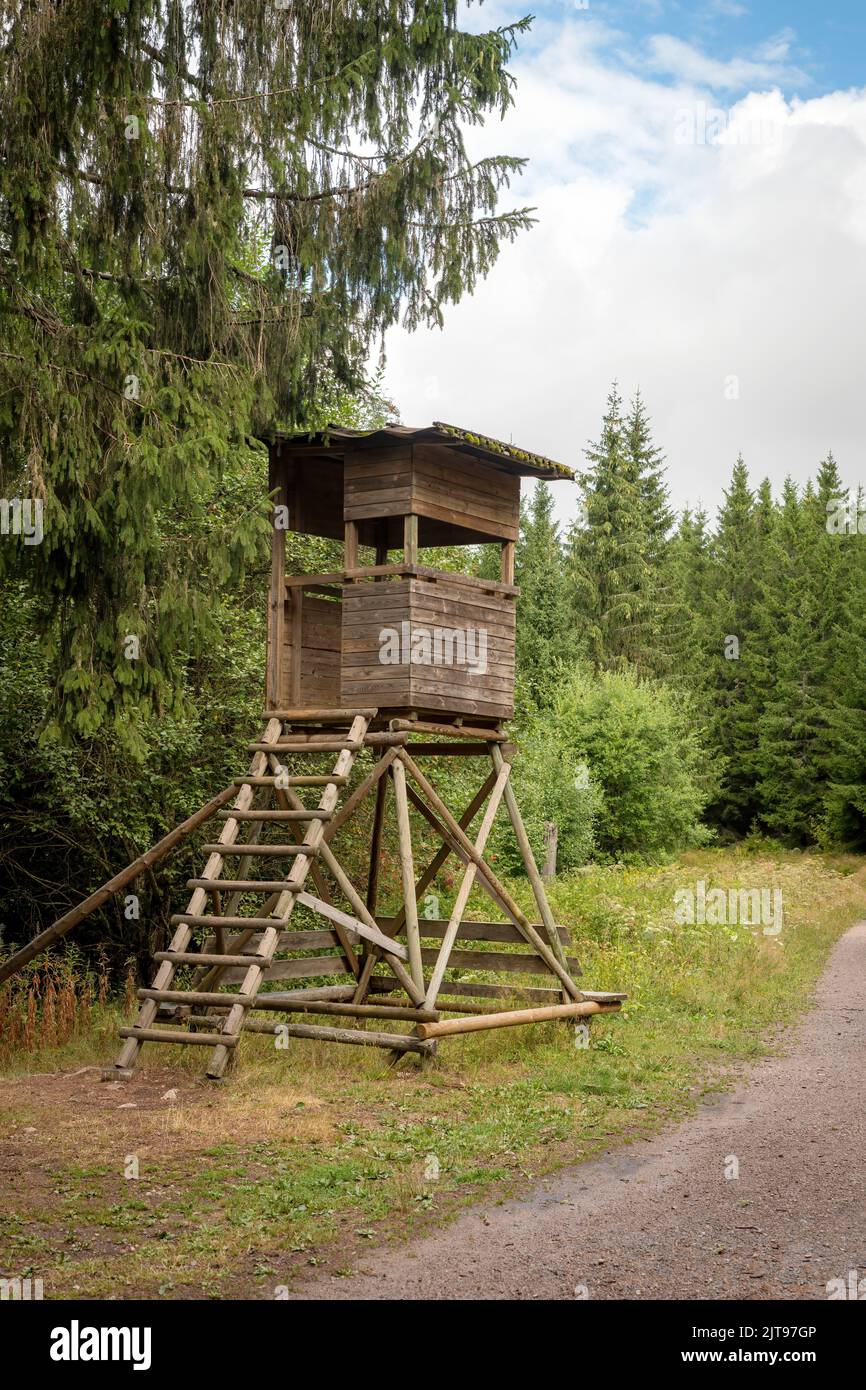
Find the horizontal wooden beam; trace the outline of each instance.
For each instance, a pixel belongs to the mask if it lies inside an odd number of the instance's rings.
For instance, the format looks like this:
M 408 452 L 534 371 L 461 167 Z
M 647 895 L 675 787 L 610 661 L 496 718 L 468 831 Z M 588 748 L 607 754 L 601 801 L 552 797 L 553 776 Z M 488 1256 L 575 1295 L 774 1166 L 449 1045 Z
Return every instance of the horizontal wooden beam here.
M 487 742 L 506 743 L 509 737 L 497 728 L 480 727 L 440 722 L 395 718 L 389 721 L 390 730 L 447 735 L 453 737 L 480 740 Z M 413 753 L 417 746 L 413 744 Z
M 153 1028 L 140 1028 L 131 1027 L 118 1029 L 121 1038 L 133 1038 L 141 1042 L 147 1041 L 186 1044 L 184 1045 L 212 1046 L 219 1045 L 227 1047 L 234 1047 L 239 1040 L 238 1036 L 219 1033 L 199 1033 L 191 1031 Z
M 291 723 L 342 722 L 350 723 L 356 717 L 372 718 L 377 714 L 377 708 L 279 708 L 263 711 L 263 718 L 276 718 Z
M 532 1009 L 518 1010 L 491 1014 L 487 1013 L 429 1023 L 419 1023 L 416 1029 L 418 1036 L 426 1040 L 442 1036 L 577 1017 L 583 1017 L 619 1009 L 619 1003 L 603 1004 L 589 1000 Z
M 464 940 L 526 944 L 525 940 L 516 926 L 508 922 L 481 922 L 466 920 L 461 922 L 456 940 Z M 421 917 L 418 922 L 422 939 L 441 939 L 444 935 L 448 922 L 444 919 L 429 919 Z M 382 916 L 377 919 L 385 934 L 390 934 L 394 919 Z M 560 938 L 566 945 L 571 943 L 571 934 L 569 929 L 559 925 L 558 930 Z
M 430 1055 L 435 1047 L 435 1043 L 404 1034 L 379 1033 L 360 1029 L 342 1029 L 312 1025 L 275 1023 L 254 1018 L 247 1018 L 244 1027 L 245 1031 L 273 1034 L 306 1039 L 341 1043 L 358 1046 L 374 1047 Z
M 292 1000 L 273 1002 L 274 996 L 266 994 L 258 996 L 251 1007 L 261 1011 L 288 1012 L 305 1012 L 317 1014 L 364 1018 L 392 1018 L 396 1020 L 421 1021 L 436 1021 L 439 1016 L 438 1011 L 414 1007 L 401 1002 L 402 995 L 392 1004 L 359 1004 L 328 1000 Z
M 464 574 L 458 571 L 444 571 L 418 563 L 403 561 L 379 565 L 348 567 L 341 571 L 326 572 L 313 575 L 293 575 L 285 577 L 286 590 L 307 589 L 322 586 L 342 585 L 348 582 L 384 577 L 397 578 L 419 578 L 433 581 L 440 580 L 485 592 L 516 598 L 520 591 L 516 585 Z M 268 716 L 279 712 L 265 711 Z

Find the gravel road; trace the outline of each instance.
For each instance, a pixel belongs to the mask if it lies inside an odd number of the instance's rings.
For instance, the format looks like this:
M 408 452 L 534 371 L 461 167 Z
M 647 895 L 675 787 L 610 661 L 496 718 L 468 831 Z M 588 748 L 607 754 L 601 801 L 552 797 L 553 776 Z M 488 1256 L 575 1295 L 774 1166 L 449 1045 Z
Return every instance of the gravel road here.
M 398 1247 L 371 1252 L 363 1271 L 349 1278 L 315 1275 L 294 1288 L 297 1299 L 728 1299 L 827 1299 L 827 1282 L 857 1272 L 866 1285 L 866 923 L 860 923 L 838 942 L 818 987 L 816 1003 L 791 1036 L 785 1054 L 756 1063 L 736 1090 L 706 1103 L 687 1121 L 655 1138 L 564 1171 L 501 1206 L 484 1204 L 466 1211 L 448 1228 Z

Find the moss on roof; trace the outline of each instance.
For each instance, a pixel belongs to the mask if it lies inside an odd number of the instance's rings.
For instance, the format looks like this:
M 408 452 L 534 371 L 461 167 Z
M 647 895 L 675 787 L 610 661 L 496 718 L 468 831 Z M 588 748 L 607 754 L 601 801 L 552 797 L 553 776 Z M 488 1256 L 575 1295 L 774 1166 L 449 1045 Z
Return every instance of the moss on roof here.
M 465 430 L 459 427 L 435 420 L 433 427 L 468 445 L 483 449 L 517 463 L 551 472 L 563 478 L 573 480 L 574 476 L 573 471 L 567 467 L 542 455 L 536 454 L 500 440 Z
M 441 422 L 433 422 L 432 426 L 414 427 L 395 423 L 366 430 L 357 430 L 330 424 L 323 431 L 288 433 L 277 430 L 272 432 L 270 442 L 320 444 L 329 449 L 340 442 L 363 439 L 368 440 L 386 437 L 396 440 L 427 442 L 448 442 L 481 456 L 488 455 L 512 464 L 518 470 L 525 470 L 555 479 L 575 480 L 571 469 L 546 457 L 490 437 Z

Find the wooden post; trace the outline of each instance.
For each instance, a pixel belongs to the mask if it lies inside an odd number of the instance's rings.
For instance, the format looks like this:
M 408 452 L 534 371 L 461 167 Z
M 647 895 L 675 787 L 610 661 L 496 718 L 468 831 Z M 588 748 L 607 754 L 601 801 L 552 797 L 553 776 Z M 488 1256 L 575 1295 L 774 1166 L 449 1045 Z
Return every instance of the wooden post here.
M 424 984 L 415 882 L 409 814 L 404 767 L 398 756 L 393 762 L 391 771 L 394 783 L 399 842 L 399 849 L 405 910 L 405 918 L 411 975 L 416 986 L 423 991 Z
M 409 514 L 404 517 L 404 564 L 417 564 L 418 556 L 418 516 Z
M 285 527 L 276 527 L 276 510 L 277 506 L 288 507 L 288 498 L 285 480 L 285 467 L 282 463 L 280 453 L 272 454 L 269 472 L 269 487 L 274 497 L 274 512 L 272 516 L 272 546 L 269 600 L 269 641 L 266 702 L 269 709 L 278 707 L 282 703 L 281 692 L 282 655 L 285 638 L 285 607 L 286 603 L 285 572 L 286 532 Z M 300 665 L 300 653 L 295 652 L 295 664 Z
M 506 541 L 502 543 L 501 554 L 501 579 L 503 583 L 513 585 L 515 581 L 515 542 L 511 541 Z
M 556 824 L 551 822 L 545 822 L 543 827 L 545 856 L 544 862 L 541 872 L 542 879 L 546 881 L 554 879 L 556 874 L 557 849 L 558 837 L 558 828 Z
M 375 527 L 375 567 L 387 566 L 388 561 L 388 552 L 387 535 L 388 523 L 386 519 L 376 521 Z M 384 583 L 384 576 L 378 575 L 373 578 L 375 583 Z
M 464 874 L 425 997 L 425 1007 L 434 1008 L 451 953 L 477 872 L 477 866 L 471 862 L 465 866 Z M 479 854 L 483 852 L 510 773 L 510 764 L 505 763 L 498 777 L 476 838 L 475 847 Z
M 344 535 L 344 570 L 358 569 L 358 527 L 356 521 L 346 521 Z
M 371 848 L 366 897 L 366 904 L 372 917 L 376 917 L 382 836 L 386 801 L 387 779 L 383 778 L 378 781 L 372 832 Z
M 304 597 L 302 588 L 294 587 L 290 590 L 291 616 L 291 661 L 290 684 L 288 694 L 291 704 L 299 705 L 301 701 L 303 650 L 303 609 Z
M 556 925 L 523 823 L 512 785 L 507 784 L 505 795 L 505 801 L 535 898 L 551 947 L 561 966 L 567 968 L 566 956 L 560 940 Z M 494 768 L 498 771 L 504 761 L 500 749 L 494 745 L 491 749 L 491 757 Z

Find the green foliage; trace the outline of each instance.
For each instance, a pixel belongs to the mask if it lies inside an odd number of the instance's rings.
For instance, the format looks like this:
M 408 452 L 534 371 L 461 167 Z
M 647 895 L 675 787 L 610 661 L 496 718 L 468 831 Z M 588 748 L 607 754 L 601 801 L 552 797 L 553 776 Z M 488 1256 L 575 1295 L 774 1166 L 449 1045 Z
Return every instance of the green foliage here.
M 659 675 L 667 670 L 675 608 L 667 580 L 667 534 L 671 520 L 663 478 L 661 453 L 653 444 L 648 420 L 639 392 L 635 397 L 627 417 L 623 416 L 620 396 L 615 382 L 609 393 L 599 441 L 586 446 L 587 468 L 579 475 L 583 494 L 583 514 L 569 532 L 569 568 L 572 584 L 574 618 L 582 637 L 582 653 L 597 670 L 610 670 L 633 666 L 643 674 Z
M 546 707 L 531 716 L 519 734 L 519 754 L 515 760 L 513 778 L 522 818 L 537 862 L 542 864 L 544 857 L 544 829 L 546 822 L 557 825 L 557 871 L 563 871 L 585 864 L 592 858 L 595 842 L 594 828 L 603 799 L 600 788 L 595 784 L 581 758 L 573 756 L 571 748 L 563 739 L 555 713 Z M 500 825 L 493 845 L 511 872 L 522 873 L 522 861 L 510 830 Z
M 574 776 L 585 763 L 592 784 L 600 791 L 595 820 L 595 837 L 600 856 L 628 863 L 663 857 L 681 847 L 706 843 L 709 837 L 700 819 L 712 785 L 706 750 L 695 727 L 694 712 L 686 700 L 661 683 L 642 679 L 630 670 L 592 675 L 577 670 L 561 688 L 552 712 L 550 735 L 558 751 L 562 779 Z
M 681 673 L 701 712 L 722 780 L 707 816 L 727 834 L 743 835 L 756 823 L 794 846 L 815 842 L 856 847 L 866 844 L 866 742 L 863 711 L 866 701 L 866 541 L 858 529 L 856 512 L 831 453 L 820 465 L 815 483 L 800 490 L 788 479 L 777 502 L 766 479 L 753 493 L 743 459 L 737 460 L 714 535 L 708 535 L 704 517 L 684 514 L 674 541 L 674 569 L 688 635 L 681 648 Z
M 4 114 L 0 143 L 0 495 L 43 500 L 45 538 L 38 547 L 2 546 L 0 572 L 22 577 L 39 601 L 33 611 L 55 680 L 52 725 L 87 740 L 106 727 L 141 751 L 132 721 L 178 713 L 184 661 L 207 652 L 217 638 L 212 589 L 230 591 L 267 552 L 266 454 L 258 439 L 278 425 L 305 428 L 332 414 L 334 391 L 360 391 L 371 346 L 401 315 L 408 326 L 441 322 L 443 306 L 460 299 L 494 263 L 500 244 L 530 224 L 527 209 L 497 213 L 498 195 L 523 162 L 510 156 L 469 159 L 462 130 L 511 105 L 513 85 L 505 63 L 527 19 L 481 34 L 459 28 L 457 0 L 212 5 L 202 0 L 4 4 Z M 243 509 L 220 507 L 231 469 L 258 479 Z M 141 660 L 126 660 L 127 638 L 139 639 Z
M 515 579 L 521 591 L 517 614 L 516 661 L 526 683 L 523 697 L 532 707 L 550 704 L 558 668 L 576 659 L 571 599 L 558 527 L 553 517 L 553 496 L 548 485 L 542 481 L 537 483 L 530 500 L 522 506 L 520 536 L 516 551 Z

